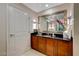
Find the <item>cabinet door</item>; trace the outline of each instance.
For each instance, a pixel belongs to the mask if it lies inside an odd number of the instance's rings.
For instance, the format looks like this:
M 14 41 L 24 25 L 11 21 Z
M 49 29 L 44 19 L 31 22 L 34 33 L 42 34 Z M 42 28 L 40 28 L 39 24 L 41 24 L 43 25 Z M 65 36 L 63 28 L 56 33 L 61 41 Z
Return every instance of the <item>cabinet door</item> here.
M 46 49 L 47 55 L 52 56 L 57 56 L 57 40 L 51 39 L 47 39 L 47 48 Z
M 54 55 L 53 54 L 53 44 L 52 39 L 47 39 L 46 44 L 47 42 L 46 50 L 46 54 L 50 56 Z
M 57 56 L 57 51 L 58 53 L 57 47 L 58 49 L 58 42 L 57 44 L 58 40 L 54 39 L 52 40 L 53 44 L 53 56 Z
M 71 54 L 71 46 L 70 42 L 66 41 L 63 41 L 59 40 L 58 43 L 58 56 L 70 56 Z
M 39 51 L 45 54 L 46 54 L 46 40 L 45 39 L 47 38 L 39 37 L 38 36 L 39 44 L 38 42 Z
M 37 36 L 32 36 L 31 45 L 32 48 L 36 50 L 38 50 L 38 41 Z

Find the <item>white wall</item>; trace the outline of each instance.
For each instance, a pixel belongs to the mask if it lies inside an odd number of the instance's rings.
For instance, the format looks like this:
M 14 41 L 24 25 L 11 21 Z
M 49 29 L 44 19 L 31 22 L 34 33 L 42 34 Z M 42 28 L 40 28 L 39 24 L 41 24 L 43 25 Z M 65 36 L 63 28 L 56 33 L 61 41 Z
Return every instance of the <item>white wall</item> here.
M 73 48 L 73 52 L 75 56 L 79 56 L 79 4 L 74 4 L 74 39 L 73 43 L 74 41 Z
M 7 10 L 6 9 L 6 5 L 8 4 L 0 4 L 0 55 L 6 55 L 7 50 L 7 46 L 6 39 L 7 38 L 6 33 L 7 28 L 6 27 L 6 22 L 7 18 L 6 14 L 7 16 L 6 12 Z
M 19 9 L 24 12 L 27 13 L 34 18 L 36 18 L 38 16 L 37 13 L 32 10 L 26 6 L 21 3 L 10 3 L 12 4 L 8 4 L 14 7 Z

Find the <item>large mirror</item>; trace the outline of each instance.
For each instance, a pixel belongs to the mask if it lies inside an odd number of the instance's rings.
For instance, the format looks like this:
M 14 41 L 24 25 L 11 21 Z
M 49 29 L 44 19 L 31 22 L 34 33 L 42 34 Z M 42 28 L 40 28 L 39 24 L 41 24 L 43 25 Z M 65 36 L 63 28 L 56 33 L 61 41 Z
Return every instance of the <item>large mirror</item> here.
M 38 28 L 40 32 L 48 31 L 51 32 L 49 31 L 54 32 L 62 32 L 66 30 L 67 28 L 67 11 L 66 10 L 58 12 L 48 15 L 39 16 L 38 19 L 39 23 Z

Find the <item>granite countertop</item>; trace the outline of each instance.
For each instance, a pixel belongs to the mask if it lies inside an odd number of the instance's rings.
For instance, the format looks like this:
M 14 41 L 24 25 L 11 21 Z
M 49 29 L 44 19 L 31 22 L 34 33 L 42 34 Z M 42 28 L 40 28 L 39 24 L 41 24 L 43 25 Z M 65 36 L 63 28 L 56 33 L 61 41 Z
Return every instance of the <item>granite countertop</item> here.
M 39 36 L 47 38 L 51 38 L 61 40 L 67 41 L 71 41 L 71 39 L 68 39 L 56 37 L 52 37 L 48 35 L 37 35 L 35 36 Z

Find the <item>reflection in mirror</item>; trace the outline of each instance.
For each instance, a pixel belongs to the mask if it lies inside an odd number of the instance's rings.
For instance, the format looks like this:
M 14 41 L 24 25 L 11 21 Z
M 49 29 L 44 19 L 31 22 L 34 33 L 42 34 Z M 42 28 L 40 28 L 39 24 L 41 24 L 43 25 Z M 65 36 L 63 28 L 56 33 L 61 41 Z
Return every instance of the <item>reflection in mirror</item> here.
M 39 31 L 42 32 L 46 31 L 51 32 L 62 32 L 66 30 L 67 26 L 67 18 L 66 20 L 67 16 L 67 11 L 65 10 L 66 11 L 62 11 L 54 13 L 50 15 L 47 15 L 39 16 L 39 24 L 38 28 L 39 26 Z

